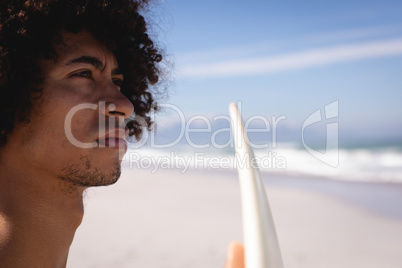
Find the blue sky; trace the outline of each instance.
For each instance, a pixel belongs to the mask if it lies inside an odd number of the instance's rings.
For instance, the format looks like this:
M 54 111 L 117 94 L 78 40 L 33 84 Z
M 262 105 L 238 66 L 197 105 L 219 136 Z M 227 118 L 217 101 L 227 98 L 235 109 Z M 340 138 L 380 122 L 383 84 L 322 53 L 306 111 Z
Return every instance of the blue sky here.
M 166 0 L 158 3 L 155 15 L 161 17 L 153 20 L 160 28 L 160 41 L 174 61 L 173 84 L 170 88 L 169 103 L 176 105 L 188 116 L 202 114 L 209 116 L 228 114 L 227 107 L 230 102 L 241 100 L 244 118 L 258 114 L 266 117 L 286 115 L 286 127 L 297 129 L 310 114 L 334 101 L 339 101 L 339 128 L 342 139 L 355 141 L 402 140 L 402 1 L 310 1 L 220 1 Z

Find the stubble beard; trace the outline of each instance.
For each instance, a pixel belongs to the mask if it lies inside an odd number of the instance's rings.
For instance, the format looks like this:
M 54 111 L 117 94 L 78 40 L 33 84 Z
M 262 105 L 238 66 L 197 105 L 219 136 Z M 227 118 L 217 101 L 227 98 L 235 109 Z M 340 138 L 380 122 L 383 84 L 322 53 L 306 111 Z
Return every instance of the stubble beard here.
M 86 157 L 81 157 L 82 162 L 78 164 L 75 164 L 67 166 L 61 170 L 61 175 L 57 177 L 61 180 L 68 182 L 77 187 L 87 187 L 104 186 L 111 185 L 117 182 L 121 174 L 121 166 L 120 161 L 116 161 L 116 162 L 110 170 L 103 170 L 93 166 L 90 158 Z

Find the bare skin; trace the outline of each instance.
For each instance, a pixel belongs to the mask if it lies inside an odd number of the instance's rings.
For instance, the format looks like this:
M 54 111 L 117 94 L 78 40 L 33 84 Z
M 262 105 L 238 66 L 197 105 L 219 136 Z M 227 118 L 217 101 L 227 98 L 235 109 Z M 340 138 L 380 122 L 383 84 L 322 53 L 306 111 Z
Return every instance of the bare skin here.
M 229 246 L 225 266 L 225 268 L 245 268 L 244 248 L 242 244 L 238 242 L 232 242 Z
M 134 112 L 131 102 L 120 92 L 119 86 L 124 78 L 118 70 L 118 64 L 113 54 L 90 34 L 83 31 L 76 34 L 62 32 L 65 45 L 56 46 L 59 57 L 57 62 L 42 60 L 41 64 L 45 75 L 42 96 L 34 102 L 34 107 L 29 123 L 19 123 L 8 137 L 6 145 L 0 149 L 0 268 L 36 268 L 53 268 L 66 267 L 69 248 L 73 240 L 75 232 L 82 220 L 84 212 L 83 205 L 83 193 L 87 187 L 113 184 L 120 176 L 120 163 L 126 148 L 124 144 L 125 130 L 120 123 Z M 244 268 L 244 263 L 241 245 L 231 246 L 225 268 Z M 70 136 L 66 134 L 66 119 L 73 108 L 81 104 L 91 105 L 76 111 L 67 125 L 75 140 L 92 147 L 82 148 L 73 144 Z M 106 127 L 102 128 L 99 123 L 101 118 L 106 121 Z M 101 103 L 105 103 L 105 110 L 101 109 Z

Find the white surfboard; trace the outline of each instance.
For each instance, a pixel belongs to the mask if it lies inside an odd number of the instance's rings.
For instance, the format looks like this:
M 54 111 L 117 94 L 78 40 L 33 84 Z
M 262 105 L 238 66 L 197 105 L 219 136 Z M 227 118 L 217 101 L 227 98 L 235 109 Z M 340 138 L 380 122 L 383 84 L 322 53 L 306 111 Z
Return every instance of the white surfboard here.
M 232 127 L 235 144 L 237 166 L 238 170 L 241 193 L 242 205 L 243 234 L 245 250 L 245 256 L 246 268 L 283 268 L 283 264 L 278 241 L 270 208 L 259 170 L 253 162 L 254 154 L 246 139 L 247 134 L 244 127 L 240 113 L 235 103 L 230 103 L 229 108 L 232 123 Z

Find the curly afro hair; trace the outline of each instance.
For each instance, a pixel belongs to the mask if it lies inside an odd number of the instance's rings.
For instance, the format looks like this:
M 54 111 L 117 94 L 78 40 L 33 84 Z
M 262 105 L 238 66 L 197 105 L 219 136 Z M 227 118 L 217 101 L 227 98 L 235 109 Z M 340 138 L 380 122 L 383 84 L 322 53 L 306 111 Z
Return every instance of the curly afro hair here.
M 7 135 L 12 132 L 16 122 L 29 122 L 30 113 L 32 109 L 32 97 L 35 92 L 40 94 L 44 76 L 37 61 L 41 58 L 50 59 L 58 59 L 53 45 L 60 41 L 60 31 L 65 30 L 76 33 L 82 30 L 88 31 L 113 52 L 125 77 L 121 91 L 134 105 L 136 118 L 143 118 L 141 123 L 132 117 L 126 122 L 129 129 L 130 136 L 141 137 L 144 125 L 149 131 L 152 124 L 149 113 L 152 109 L 156 109 L 155 97 L 150 91 L 149 86 L 157 83 L 160 73 L 158 65 L 162 57 L 147 33 L 147 25 L 143 16 L 138 13 L 149 1 L 117 0 L 44 0 L 40 1 L 2 0 L 0 4 L 0 147 L 6 143 Z

